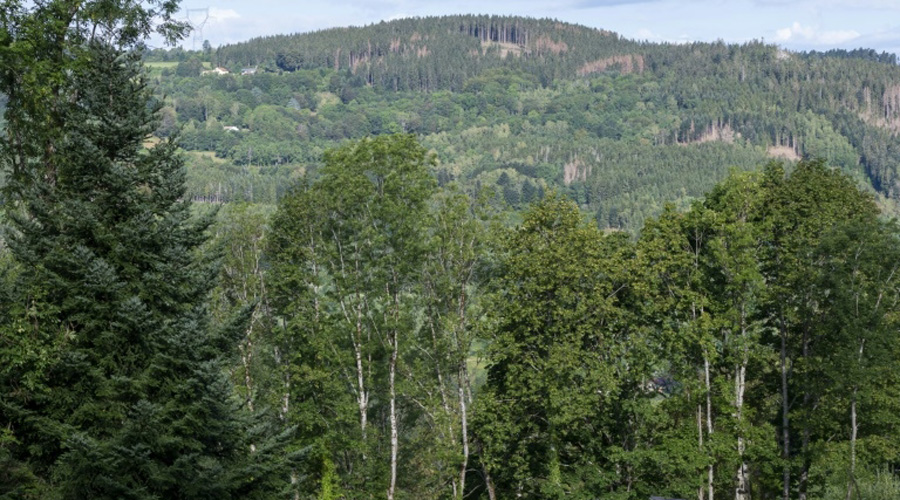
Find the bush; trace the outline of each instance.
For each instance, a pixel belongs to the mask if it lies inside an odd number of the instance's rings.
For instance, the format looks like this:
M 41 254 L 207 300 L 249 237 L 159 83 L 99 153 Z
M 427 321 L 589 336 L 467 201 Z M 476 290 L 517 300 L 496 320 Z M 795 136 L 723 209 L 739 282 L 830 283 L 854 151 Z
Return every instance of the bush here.
M 852 498 L 855 500 L 892 500 L 900 499 L 900 480 L 897 476 L 886 471 L 881 471 L 874 474 L 865 475 L 857 480 L 854 490 L 854 494 Z M 846 500 L 847 488 L 846 484 L 840 485 L 830 485 L 825 491 L 822 500 Z

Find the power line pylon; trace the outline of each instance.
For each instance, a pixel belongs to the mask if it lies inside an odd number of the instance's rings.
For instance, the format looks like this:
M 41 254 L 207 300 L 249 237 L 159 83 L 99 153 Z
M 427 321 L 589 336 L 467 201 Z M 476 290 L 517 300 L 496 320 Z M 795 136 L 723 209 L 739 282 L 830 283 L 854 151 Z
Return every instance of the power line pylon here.
M 203 28 L 208 20 L 209 18 L 209 7 L 203 8 L 186 9 L 186 15 L 188 23 L 192 26 L 192 49 L 197 51 L 198 41 L 201 46 L 204 40 L 203 33 Z M 192 17 L 197 20 L 196 21 L 192 20 Z

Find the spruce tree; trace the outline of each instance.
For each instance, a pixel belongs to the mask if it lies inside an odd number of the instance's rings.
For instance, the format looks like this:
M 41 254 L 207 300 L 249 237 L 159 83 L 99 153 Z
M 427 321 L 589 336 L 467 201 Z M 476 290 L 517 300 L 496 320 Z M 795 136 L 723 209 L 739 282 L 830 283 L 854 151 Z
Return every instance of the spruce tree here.
M 106 42 L 83 40 L 45 60 L 33 53 L 35 67 L 45 62 L 59 70 L 40 98 L 42 82 L 29 82 L 10 103 L 8 134 L 2 148 L 4 168 L 12 174 L 7 188 L 9 223 L 4 235 L 17 270 L 7 306 L 2 308 L 0 331 L 4 369 L 0 371 L 0 425 L 6 430 L 0 441 L 0 468 L 11 467 L 15 474 L 0 475 L 0 494 L 41 498 L 248 498 L 268 482 L 270 448 L 263 436 L 252 436 L 248 419 L 232 395 L 223 364 L 242 327 L 212 331 L 205 301 L 217 270 L 217 256 L 204 245 L 214 213 L 195 218 L 185 197 L 183 164 L 173 141 L 146 147 L 145 142 L 157 124 L 137 53 Z

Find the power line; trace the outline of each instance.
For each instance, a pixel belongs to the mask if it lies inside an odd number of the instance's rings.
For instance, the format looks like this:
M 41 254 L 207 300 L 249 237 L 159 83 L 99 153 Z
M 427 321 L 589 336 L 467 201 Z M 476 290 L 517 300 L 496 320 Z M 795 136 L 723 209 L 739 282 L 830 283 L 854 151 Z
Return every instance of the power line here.
M 209 19 L 209 7 L 203 8 L 185 9 L 187 22 L 192 26 L 192 49 L 197 50 L 198 41 L 202 45 L 204 40 L 203 33 L 203 28 Z M 197 21 L 196 23 L 192 20 L 193 16 Z

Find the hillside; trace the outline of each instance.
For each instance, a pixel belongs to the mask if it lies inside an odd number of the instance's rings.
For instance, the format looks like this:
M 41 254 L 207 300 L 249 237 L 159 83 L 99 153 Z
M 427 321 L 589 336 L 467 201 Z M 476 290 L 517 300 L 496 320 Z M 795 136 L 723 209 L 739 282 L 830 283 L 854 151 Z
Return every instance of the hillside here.
M 555 21 L 512 17 L 450 16 L 396 20 L 369 26 L 254 39 L 206 54 L 177 51 L 148 53 L 147 61 L 179 61 L 176 70 L 165 68 L 152 73 L 165 99 L 163 137 L 183 125 L 182 142 L 187 150 L 216 152 L 192 156 L 191 188 L 194 197 L 273 201 L 295 177 L 318 166 L 322 150 L 345 139 L 398 131 L 415 132 L 441 159 L 435 173 L 442 184 L 454 179 L 468 186 L 495 186 L 499 197 L 517 208 L 552 187 L 561 189 L 597 218 L 599 225 L 635 229 L 669 201 L 683 206 L 708 190 L 731 169 L 752 170 L 772 159 L 792 161 L 805 156 L 823 157 L 881 195 L 886 207 L 899 197 L 897 174 L 900 152 L 894 139 L 900 127 L 900 73 L 894 57 L 865 50 L 793 54 L 763 43 L 662 45 L 625 40 L 613 33 Z M 228 75 L 200 75 L 201 58 L 232 70 Z M 255 74 L 240 76 L 240 69 L 256 67 Z
M 896 56 L 866 50 L 794 53 L 761 43 L 660 45 L 623 40 L 613 33 L 545 20 L 467 16 L 419 19 L 252 41 L 215 51 L 145 50 L 153 30 L 175 41 L 184 35 L 178 1 L 43 0 L 5 3 L 0 28 L 0 380 L 0 499 L 266 500 L 569 499 L 900 500 L 900 246 L 898 152 L 900 85 Z
M 501 67 L 525 72 L 535 77 L 545 86 L 557 80 L 599 72 L 615 66 L 624 71 L 643 71 L 638 43 L 622 39 L 613 33 L 551 20 L 514 17 L 448 16 L 439 18 L 409 18 L 358 28 L 330 29 L 308 34 L 260 38 L 241 44 L 222 47 L 217 53 L 220 64 L 256 66 L 287 71 L 326 68 L 349 72 L 373 87 L 394 90 L 464 90 L 467 80 L 488 70 Z

